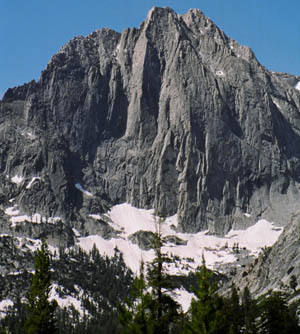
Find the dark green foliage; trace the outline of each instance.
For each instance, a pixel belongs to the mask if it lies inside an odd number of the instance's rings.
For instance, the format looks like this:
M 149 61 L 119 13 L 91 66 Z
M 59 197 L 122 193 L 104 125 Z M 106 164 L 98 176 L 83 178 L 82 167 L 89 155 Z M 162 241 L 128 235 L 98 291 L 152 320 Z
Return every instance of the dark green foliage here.
M 35 272 L 33 276 L 31 286 L 29 291 L 27 294 L 27 306 L 28 316 L 25 323 L 25 332 L 28 334 L 53 334 L 57 332 L 54 313 L 57 306 L 56 300 L 49 302 L 49 296 L 51 288 L 50 259 L 47 244 L 43 240 L 41 247 L 37 252 L 34 259 Z
M 26 319 L 26 306 L 25 304 L 21 302 L 20 298 L 17 298 L 16 302 L 15 303 L 12 307 L 9 307 L 6 313 L 6 317 L 1 321 L 2 331 L 0 331 L 0 334 L 6 333 L 23 334 L 25 333 L 25 329 L 24 327 Z
M 151 294 L 147 290 L 146 283 L 144 275 L 144 264 L 142 261 L 140 269 L 140 275 L 135 279 L 131 289 L 129 297 L 125 299 L 125 303 L 122 303 L 119 307 L 119 319 L 122 326 L 122 334 L 128 334 L 151 333 L 152 329 L 152 325 L 150 320 L 151 316 L 149 310 L 153 301 Z
M 184 333 L 219 334 L 224 334 L 227 330 L 226 315 L 224 307 L 224 299 L 217 294 L 218 287 L 216 282 L 213 279 L 213 274 L 206 266 L 203 258 L 203 263 L 196 275 L 197 276 L 198 286 L 194 293 L 196 297 L 192 301 L 188 314 L 189 318 L 185 325 L 185 329 Z
M 83 319 L 79 318 L 79 313 L 74 309 L 60 310 L 59 315 L 62 322 L 65 321 L 69 331 L 62 330 L 58 333 L 98 333 L 118 333 L 119 325 L 117 307 L 128 296 L 133 279 L 133 274 L 126 266 L 122 254 L 116 247 L 114 256 L 110 258 L 106 256 L 101 256 L 95 245 L 89 254 L 85 253 L 80 248 L 71 250 L 67 255 L 61 251 L 60 259 L 56 261 L 55 266 L 56 269 L 55 276 L 58 285 L 65 288 L 61 292 L 62 296 L 72 294 L 78 295 L 80 290 L 85 292 L 80 299 L 82 304 L 89 316 Z M 72 324 L 75 329 L 71 332 Z M 67 316 L 68 312 L 70 316 L 68 320 Z M 63 323 L 59 327 L 64 328 Z
M 130 287 L 133 281 L 133 274 L 126 266 L 122 255 L 116 248 L 114 257 L 101 256 L 95 246 L 92 250 L 89 254 L 84 252 L 79 248 L 74 248 L 67 251 L 60 250 L 60 257 L 52 260 L 51 263 L 53 270 L 51 279 L 60 287 L 56 291 L 61 298 L 71 295 L 80 300 L 82 305 L 86 308 L 86 315 L 82 317 L 74 307 L 70 307 L 62 309 L 58 307 L 55 312 L 57 321 L 58 334 L 105 333 L 119 333 L 119 325 L 117 307 L 125 298 L 129 293 Z M 19 334 L 24 333 L 24 315 L 25 305 L 21 303 L 22 307 L 15 301 L 15 305 L 6 313 L 6 317 L 0 320 L 0 328 L 8 327 L 10 332 Z M 0 280 L 0 286 L 7 287 L 12 286 L 12 290 L 16 286 L 27 288 L 28 282 L 32 281 L 32 274 L 25 273 L 26 275 L 13 276 L 17 284 L 12 285 L 8 282 Z M 23 289 L 17 288 L 16 294 L 20 293 Z
M 259 315 L 258 312 L 257 302 L 251 298 L 251 295 L 249 290 L 246 286 L 242 294 L 242 306 L 241 304 L 242 309 L 243 333 L 250 334 L 257 334 L 256 321 Z
M 294 306 L 290 307 L 287 302 L 287 297 L 288 297 L 285 293 L 278 291 L 274 292 L 270 291 L 268 295 L 260 298 L 258 306 L 259 306 L 260 314 L 258 325 L 259 333 L 264 334 L 296 334 L 300 333 L 300 329 L 298 325 L 298 321 L 296 313 L 296 309 Z
M 295 293 L 296 291 L 296 289 L 298 285 L 297 279 L 295 275 L 292 275 L 290 279 L 289 284 L 292 290 L 293 289 Z
M 240 304 L 240 302 L 238 292 L 235 286 L 232 287 L 231 296 L 226 300 L 225 301 L 225 305 L 226 321 L 228 324 L 229 333 L 232 334 L 237 334 L 241 332 L 241 329 L 243 325 L 243 319 L 242 314 L 243 316 L 242 308 Z
M 57 334 L 95 334 L 144 333 L 149 334 L 210 333 L 235 334 L 239 333 L 248 334 L 272 334 L 283 333 L 300 334 L 297 321 L 298 303 L 288 304 L 289 296 L 280 292 L 272 292 L 255 300 L 251 296 L 247 287 L 239 297 L 239 291 L 232 287 L 231 295 L 227 297 L 221 297 L 218 293 L 218 277 L 203 264 L 195 274 L 191 274 L 186 277 L 170 277 L 165 268 L 174 261 L 161 251 L 164 241 L 158 233 L 153 242 L 155 258 L 148 266 L 142 264 L 140 276 L 133 280 L 132 272 L 125 265 L 122 254 L 116 248 L 114 257 L 101 256 L 95 246 L 89 254 L 76 247 L 66 252 L 60 250 L 60 258 L 52 261 L 53 272 L 51 277 L 59 287 L 57 293 L 62 297 L 71 295 L 79 299 L 86 313 L 81 314 L 74 307 L 70 307 L 62 309 L 58 307 L 55 312 Z M 6 333 L 25 334 L 26 305 L 21 302 L 22 295 L 18 298 L 12 298 L 15 302 L 13 307 L 9 307 L 4 318 L 0 318 L 0 334 Z M 3 299 L 8 286 L 16 290 L 13 295 L 18 295 L 17 287 L 24 285 L 32 280 L 31 290 L 28 296 L 35 291 L 42 291 L 39 284 L 35 283 L 35 275 L 25 272 L 14 276 L 15 281 L 9 281 L 10 276 L 0 277 L 0 287 Z M 187 314 L 183 314 L 178 304 L 174 301 L 172 293 L 174 289 L 182 285 L 192 285 L 191 289 L 196 295 Z M 49 295 L 50 285 L 45 284 L 50 278 L 50 270 L 44 270 L 44 276 L 39 276 L 44 283 L 44 288 L 45 296 Z M 49 259 L 40 260 L 36 255 L 35 265 L 44 268 L 49 268 Z M 43 246 L 37 255 L 43 253 Z M 44 256 L 48 250 L 44 248 Z
M 180 333 L 183 319 L 180 306 L 172 297 L 172 292 L 175 288 L 171 278 L 166 269 L 166 265 L 172 261 L 166 254 L 162 253 L 161 249 L 164 243 L 160 233 L 154 233 L 152 245 L 155 252 L 155 257 L 152 262 L 148 264 L 145 278 L 144 271 L 144 263 L 141 264 L 141 269 L 140 276 L 135 280 L 130 297 L 120 307 L 120 319 L 122 326 L 122 333 L 126 334 L 133 333 L 161 334 Z

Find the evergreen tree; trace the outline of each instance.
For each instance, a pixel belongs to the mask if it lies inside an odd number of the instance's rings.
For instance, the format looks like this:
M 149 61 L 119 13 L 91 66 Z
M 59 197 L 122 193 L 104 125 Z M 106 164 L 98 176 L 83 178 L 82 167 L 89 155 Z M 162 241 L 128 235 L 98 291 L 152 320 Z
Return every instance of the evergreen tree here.
M 258 332 L 262 334 L 296 334 L 300 333 L 300 329 L 298 325 L 298 321 L 296 313 L 296 309 L 290 309 L 287 302 L 287 295 L 282 292 L 278 291 L 274 292 L 270 291 L 268 295 L 264 296 L 259 299 L 259 304 L 260 316 L 258 326 Z
M 196 298 L 193 298 L 188 314 L 189 318 L 185 325 L 185 329 L 184 333 L 215 334 L 224 334 L 228 332 L 228 324 L 226 320 L 226 314 L 224 308 L 224 301 L 222 297 L 218 296 L 217 292 L 218 288 L 217 284 L 213 278 L 213 273 L 206 267 L 204 257 L 203 258 L 203 263 L 196 275 L 198 286 L 194 291 Z
M 229 333 L 232 334 L 237 334 L 241 332 L 242 324 L 243 326 L 242 308 L 240 304 L 238 293 L 236 288 L 233 284 L 231 292 L 231 296 L 225 301 L 225 305 L 226 319 L 228 323 Z
M 145 278 L 144 273 L 144 264 L 142 260 L 140 268 L 140 275 L 135 279 L 131 289 L 129 298 L 126 298 L 125 303 L 119 306 L 119 319 L 122 326 L 122 334 L 134 334 L 153 333 L 153 324 L 151 318 L 150 310 L 153 303 L 151 294 L 147 290 Z
M 28 315 L 25 324 L 25 329 L 27 334 L 52 334 L 57 332 L 54 313 L 58 303 L 55 300 L 51 302 L 48 300 L 51 288 L 50 273 L 50 256 L 46 242 L 43 239 L 41 247 L 37 252 L 34 259 L 35 272 L 33 276 L 30 289 L 26 296 L 27 298 L 27 307 Z
M 162 246 L 165 244 L 160 231 L 160 225 L 163 221 L 158 222 L 158 232 L 154 234 L 152 243 L 155 254 L 155 258 L 147 265 L 146 275 L 144 275 L 144 265 L 142 263 L 140 276 L 135 280 L 135 284 L 133 288 L 132 300 L 127 302 L 121 309 L 120 319 L 123 326 L 123 333 L 130 333 L 165 334 L 181 332 L 181 324 L 182 314 L 180 305 L 172 298 L 172 292 L 174 289 L 171 278 L 166 269 L 166 264 L 173 261 L 167 255 L 162 252 Z
M 243 330 L 242 332 L 246 334 L 256 334 L 257 332 L 256 320 L 258 316 L 256 301 L 251 298 L 251 295 L 248 287 L 244 287 L 246 288 L 243 290 L 242 299 L 242 310 L 243 326 Z

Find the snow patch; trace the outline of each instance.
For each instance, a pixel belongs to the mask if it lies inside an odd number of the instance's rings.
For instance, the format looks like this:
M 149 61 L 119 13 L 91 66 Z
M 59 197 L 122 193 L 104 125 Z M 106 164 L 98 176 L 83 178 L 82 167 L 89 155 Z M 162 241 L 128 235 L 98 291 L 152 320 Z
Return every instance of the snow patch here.
M 88 191 L 84 189 L 83 188 L 81 185 L 82 184 L 76 183 L 75 186 L 76 188 L 87 196 L 89 197 L 93 197 L 93 194 Z
M 36 180 L 40 180 L 42 178 L 38 177 L 33 177 L 26 187 L 26 189 L 30 189 L 33 184 Z
M 33 133 L 29 132 L 26 132 L 25 136 L 26 134 L 28 138 L 32 140 L 36 139 L 36 137 Z
M 277 99 L 276 99 L 273 97 L 271 97 L 273 102 L 280 111 L 282 108 L 280 104 Z
M 300 91 L 300 80 L 294 87 L 296 90 Z
M 76 237 L 80 237 L 81 236 L 78 230 L 74 228 L 72 228 L 73 232 Z
M 244 216 L 248 217 L 247 218 L 251 217 L 251 214 L 247 213 L 244 213 Z
M 100 220 L 101 219 L 101 215 L 97 214 L 89 214 L 88 216 L 96 220 Z
M 19 210 L 17 209 L 17 205 L 12 206 L 14 207 L 10 207 L 6 208 L 4 212 L 6 213 L 4 214 L 11 216 L 15 216 L 19 214 Z
M 6 208 L 4 212 L 5 212 L 6 215 L 11 216 L 10 220 L 12 223 L 12 227 L 16 226 L 16 223 L 19 223 L 27 221 L 28 222 L 40 224 L 41 223 L 45 223 L 54 224 L 61 220 L 61 218 L 59 217 L 45 217 L 38 213 L 33 214 L 32 216 L 24 215 L 20 215 L 20 212 L 18 208 L 18 207 L 17 203 L 16 205 Z
M 20 248 L 20 249 L 25 247 L 29 249 L 32 253 L 40 249 L 42 243 L 40 239 L 34 239 L 26 237 L 15 237 L 15 239 L 17 239 L 19 244 L 18 245 L 17 247 Z M 57 254 L 59 253 L 59 249 L 60 248 L 49 245 L 48 244 L 48 249 L 51 254 L 54 255 L 55 253 Z M 34 274 L 34 271 L 33 272 Z
M 5 317 L 8 306 L 9 307 L 14 305 L 12 301 L 13 300 L 7 299 L 3 299 L 5 300 L 0 301 L 0 318 L 1 318 Z
M 175 295 L 173 296 L 176 301 L 181 305 L 184 312 L 187 312 L 190 306 L 192 299 L 195 297 L 194 294 L 189 292 L 184 289 L 175 289 L 174 291 Z
M 245 247 L 250 250 L 252 255 L 258 255 L 262 248 L 272 246 L 277 240 L 280 234 L 282 233 L 283 229 L 282 227 L 275 227 L 273 223 L 271 223 L 264 219 L 261 219 L 254 225 L 245 230 L 231 230 L 225 237 L 230 240 L 231 244 L 233 242 L 238 243 L 240 247 Z
M 38 213 L 36 213 L 31 216 L 25 215 L 21 215 L 19 216 L 15 215 L 9 219 L 12 223 L 12 226 L 16 226 L 16 223 L 19 223 L 27 221 L 27 222 L 39 224 L 44 223 L 54 224 L 61 220 L 61 218 L 59 217 L 48 217 L 48 218 Z
M 23 182 L 24 178 L 24 177 L 16 175 L 15 176 L 11 178 L 11 181 L 16 184 L 19 184 Z
M 216 70 L 216 75 L 220 77 L 224 77 L 225 75 L 223 71 L 219 70 L 217 72 Z
M 240 248 L 245 247 L 253 255 L 258 255 L 262 248 L 274 244 L 277 239 L 282 232 L 282 228 L 277 228 L 271 223 L 265 220 L 260 220 L 254 225 L 245 230 L 232 230 L 224 237 L 219 237 L 207 234 L 207 231 L 202 231 L 195 234 L 183 233 L 178 233 L 175 231 L 177 224 L 177 214 L 166 219 L 161 225 L 161 231 L 163 236 L 176 236 L 183 240 L 187 241 L 187 245 L 179 245 L 169 244 L 163 247 L 163 251 L 186 260 L 183 260 L 182 265 L 177 266 L 173 263 L 168 269 L 170 273 L 186 273 L 202 264 L 202 254 L 204 254 L 207 266 L 212 269 L 220 264 L 236 262 L 236 257 L 231 249 L 238 244 Z M 118 227 L 121 238 L 106 240 L 98 235 L 91 235 L 87 237 L 78 238 L 78 244 L 86 251 L 91 251 L 94 243 L 101 253 L 113 257 L 115 246 L 123 253 L 125 262 L 135 273 L 139 272 L 140 263 L 143 258 L 144 262 L 150 261 L 154 258 L 154 254 L 153 250 L 146 251 L 142 250 L 135 244 L 131 243 L 128 239 L 129 235 L 141 230 L 156 232 L 158 218 L 153 215 L 154 210 L 136 209 L 129 204 L 125 203 L 113 207 L 107 215 L 112 221 L 114 226 Z
M 80 314 L 82 316 L 84 315 L 84 311 L 82 306 L 80 300 L 79 300 L 72 296 L 68 296 L 65 298 L 61 298 L 57 292 L 56 291 L 57 287 L 58 288 L 60 287 L 56 284 L 53 284 L 50 293 L 49 300 L 51 300 L 55 299 L 60 307 L 62 308 L 67 307 L 74 306 L 74 307 Z M 81 291 L 79 291 L 77 295 L 80 297 L 81 297 L 83 293 L 82 289 Z

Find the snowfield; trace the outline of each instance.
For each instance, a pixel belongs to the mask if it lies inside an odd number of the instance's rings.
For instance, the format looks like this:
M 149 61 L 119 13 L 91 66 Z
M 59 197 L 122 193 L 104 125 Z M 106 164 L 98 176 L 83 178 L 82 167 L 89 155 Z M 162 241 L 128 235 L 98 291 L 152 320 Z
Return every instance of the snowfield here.
M 154 216 L 154 210 L 138 209 L 126 203 L 114 206 L 107 214 L 89 214 L 88 216 L 95 221 L 99 220 L 106 221 L 118 234 L 117 238 L 105 239 L 99 235 L 82 236 L 78 230 L 73 228 L 74 235 L 77 241 L 75 245 L 80 247 L 87 252 L 91 251 L 94 244 L 102 255 L 114 256 L 116 246 L 122 252 L 125 263 L 135 274 L 139 273 L 141 261 L 148 262 L 152 261 L 155 255 L 153 250 L 141 250 L 138 245 L 131 242 L 129 238 L 134 232 L 145 231 L 157 232 L 159 225 L 162 236 L 175 236 L 181 240 L 181 245 L 170 242 L 163 247 L 162 251 L 167 253 L 171 256 L 181 260 L 168 265 L 167 270 L 172 274 L 187 274 L 202 264 L 202 257 L 205 257 L 206 265 L 210 268 L 222 272 L 225 264 L 234 264 L 234 266 L 241 266 L 238 256 L 234 250 L 241 248 L 248 258 L 258 255 L 262 248 L 272 246 L 277 240 L 283 229 L 265 220 L 260 220 L 254 225 L 245 230 L 232 230 L 223 237 L 211 235 L 206 230 L 195 234 L 175 232 L 178 224 L 177 215 L 172 216 L 167 218 L 159 224 L 159 218 Z M 12 225 L 21 224 L 25 221 L 33 223 L 55 223 L 61 219 L 56 217 L 47 218 L 37 213 L 30 216 L 22 215 L 17 204 L 6 208 L 5 213 Z M 56 292 L 56 285 L 52 285 L 51 298 L 55 298 L 61 307 L 73 305 L 82 314 L 83 310 L 80 301 L 74 296 L 69 296 L 61 299 Z M 189 307 L 193 294 L 177 288 L 175 298 L 182 306 L 185 312 Z M 26 247 L 33 251 L 40 247 L 40 240 L 18 237 L 20 248 Z M 87 196 L 94 196 L 78 184 L 75 186 Z M 0 316 L 8 302 L 4 300 L 0 307 Z M 58 254 L 58 248 L 49 246 L 50 252 Z M 249 212 L 245 214 L 246 218 L 250 216 Z
M 219 237 L 207 234 L 207 230 L 195 234 L 185 233 L 178 233 L 173 229 L 177 227 L 177 214 L 166 219 L 161 225 L 161 231 L 163 236 L 176 236 L 183 240 L 187 241 L 187 245 L 179 245 L 169 244 L 163 247 L 163 251 L 181 258 L 190 258 L 194 261 L 183 261 L 183 265 L 176 268 L 170 268 L 171 273 L 187 273 L 190 269 L 194 269 L 202 263 L 202 254 L 204 255 L 207 266 L 213 269 L 217 264 L 224 263 L 231 263 L 236 261 L 236 257 L 232 252 L 232 248 L 238 245 L 239 248 L 245 248 L 249 251 L 251 255 L 257 256 L 262 248 L 273 245 L 278 238 L 283 228 L 275 227 L 274 224 L 265 220 L 260 220 L 254 225 L 245 230 L 232 230 L 224 237 Z M 125 262 L 135 273 L 139 272 L 140 263 L 143 258 L 144 262 L 153 260 L 154 254 L 153 250 L 146 251 L 141 249 L 135 244 L 128 240 L 129 235 L 141 230 L 146 231 L 156 232 L 157 226 L 158 218 L 153 216 L 153 210 L 147 210 L 134 208 L 129 204 L 126 203 L 114 206 L 106 216 L 111 219 L 111 226 L 120 232 L 120 238 L 113 238 L 107 241 L 98 235 L 91 235 L 87 237 L 79 237 L 78 242 L 79 246 L 86 251 L 90 251 L 95 243 L 101 253 L 113 257 L 115 246 L 123 253 Z M 100 215 L 93 215 L 93 218 L 99 219 Z
M 173 274 L 188 274 L 189 270 L 194 270 L 202 264 L 202 255 L 204 255 L 207 266 L 212 269 L 218 268 L 220 264 L 232 263 L 236 263 L 237 259 L 237 255 L 233 252 L 233 248 L 245 249 L 249 251 L 249 256 L 257 256 L 264 247 L 268 247 L 274 244 L 284 228 L 274 226 L 274 224 L 265 220 L 260 220 L 254 225 L 245 230 L 231 230 L 225 237 L 219 237 L 211 235 L 204 231 L 195 234 L 185 233 L 177 233 L 175 230 L 177 226 L 177 215 L 165 219 L 160 228 L 162 236 L 176 236 L 188 243 L 184 245 L 167 244 L 162 250 L 170 255 L 179 256 L 182 262 L 169 265 L 168 271 Z M 102 218 L 107 218 L 111 226 L 120 233 L 120 237 L 107 240 L 98 235 L 92 235 L 85 237 L 77 237 L 78 244 L 84 251 L 90 252 L 94 244 L 101 254 L 105 254 L 112 257 L 116 246 L 123 254 L 125 263 L 134 273 L 138 274 L 140 266 L 141 260 L 145 262 L 151 261 L 155 255 L 153 250 L 141 250 L 137 245 L 132 243 L 128 238 L 131 234 L 141 230 L 155 232 L 157 231 L 159 218 L 153 215 L 154 210 L 147 210 L 135 208 L 129 204 L 125 203 L 113 207 L 110 212 L 102 216 Z M 176 291 L 175 299 L 182 305 L 184 312 L 188 309 L 193 296 L 194 295 L 182 289 Z M 100 219 L 102 215 L 89 215 L 94 219 Z M 246 212 L 246 216 L 250 215 Z

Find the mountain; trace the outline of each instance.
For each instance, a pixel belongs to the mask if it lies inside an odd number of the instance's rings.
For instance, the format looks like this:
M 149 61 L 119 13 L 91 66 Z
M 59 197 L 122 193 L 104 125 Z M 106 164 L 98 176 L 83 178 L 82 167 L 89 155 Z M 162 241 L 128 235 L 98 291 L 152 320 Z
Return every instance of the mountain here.
M 1 103 L 1 191 L 4 201 L 15 197 L 16 208 L 26 215 L 40 214 L 46 217 L 59 217 L 64 221 L 84 220 L 86 214 L 104 212 L 107 206 L 124 202 L 143 208 L 155 208 L 160 215 L 171 215 L 178 213 L 180 230 L 193 232 L 206 229 L 219 233 L 225 233 L 233 226 L 248 226 L 260 217 L 273 220 L 282 226 L 295 210 L 299 196 L 299 125 L 300 92 L 295 87 L 300 78 L 270 72 L 259 63 L 250 49 L 231 40 L 199 10 L 191 10 L 182 16 L 167 8 L 153 8 L 139 28 L 126 29 L 122 34 L 108 29 L 99 30 L 86 37 L 76 37 L 64 46 L 51 59 L 39 80 L 7 91 Z M 243 213 L 250 213 L 254 219 L 246 219 Z M 88 193 L 82 193 L 80 189 L 87 189 Z
M 147 250 L 147 239 L 151 234 L 153 221 L 146 220 L 151 227 L 136 228 L 135 213 L 125 214 L 127 221 L 126 226 L 112 215 L 121 207 L 151 212 L 164 217 L 176 217 L 176 224 L 167 225 L 171 245 L 186 247 L 191 252 L 209 235 L 216 234 L 225 237 L 214 243 L 210 253 L 233 262 L 241 261 L 244 268 L 261 247 L 272 245 L 281 231 L 266 220 L 285 227 L 298 209 L 300 176 L 300 76 L 271 72 L 261 65 L 249 47 L 242 46 L 230 38 L 199 10 L 192 9 L 181 16 L 169 8 L 154 7 L 139 28 L 131 28 L 119 33 L 109 29 L 101 29 L 85 37 L 76 37 L 66 44 L 50 60 L 39 80 L 7 90 L 0 104 L 0 217 L 1 249 L 15 243 L 21 250 L 19 260 L 26 253 L 30 253 L 40 238 L 45 237 L 54 250 L 70 249 L 76 244 L 91 251 L 93 241 L 113 252 L 113 243 Z M 264 240 L 253 247 L 245 233 L 245 260 L 222 248 L 226 241 L 241 241 L 242 229 L 254 238 L 261 233 L 268 233 Z M 23 268 L 27 260 L 16 261 L 12 268 L 6 261 L 0 268 L 3 276 Z M 199 238 L 189 235 L 198 232 Z M 240 230 L 236 237 L 233 230 Z M 194 239 L 195 247 L 189 248 Z

